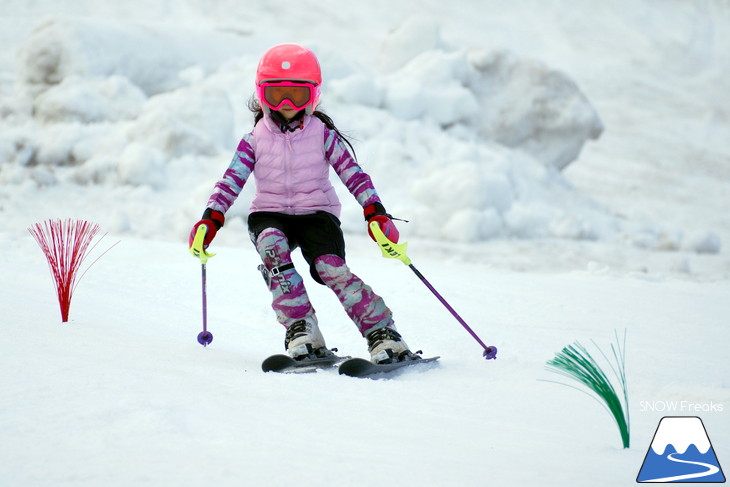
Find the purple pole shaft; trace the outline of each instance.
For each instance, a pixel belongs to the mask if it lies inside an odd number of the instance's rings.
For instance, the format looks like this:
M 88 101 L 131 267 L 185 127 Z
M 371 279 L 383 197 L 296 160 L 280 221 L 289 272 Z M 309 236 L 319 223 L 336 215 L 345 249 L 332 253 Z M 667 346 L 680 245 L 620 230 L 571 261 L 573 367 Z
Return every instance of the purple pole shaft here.
M 459 315 L 453 308 L 428 281 L 418 270 L 413 264 L 409 264 L 408 266 L 419 278 L 426 286 L 451 313 L 473 338 L 481 345 L 484 350 L 484 356 L 488 359 L 496 358 L 496 347 L 490 347 L 485 344 L 473 330 Z
M 203 327 L 203 333 L 207 336 L 207 303 L 206 280 L 207 282 L 206 275 L 206 264 L 202 264 L 202 305 Z
M 206 265 L 202 263 L 202 304 L 203 326 L 203 331 L 199 333 L 197 339 L 199 343 L 205 347 L 211 343 L 213 339 L 212 334 L 207 331 L 207 304 L 206 281 Z

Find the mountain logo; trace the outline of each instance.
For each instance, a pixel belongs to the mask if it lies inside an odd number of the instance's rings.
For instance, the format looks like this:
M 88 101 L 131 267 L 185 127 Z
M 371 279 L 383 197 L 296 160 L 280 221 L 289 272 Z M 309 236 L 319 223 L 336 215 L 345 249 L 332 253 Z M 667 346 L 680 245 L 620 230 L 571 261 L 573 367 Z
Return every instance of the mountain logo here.
M 726 480 L 702 421 L 699 417 L 668 417 L 661 418 L 636 480 L 639 483 L 699 482 L 706 483 L 724 483 Z

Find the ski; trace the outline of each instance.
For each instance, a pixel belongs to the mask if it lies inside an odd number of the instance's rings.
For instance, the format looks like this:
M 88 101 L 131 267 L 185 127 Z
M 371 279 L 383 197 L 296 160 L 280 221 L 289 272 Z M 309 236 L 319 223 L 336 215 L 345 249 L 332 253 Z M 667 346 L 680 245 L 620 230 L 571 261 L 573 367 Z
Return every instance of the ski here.
M 276 354 L 269 357 L 264 360 L 261 367 L 264 372 L 293 373 L 308 373 L 315 372 L 320 369 L 324 369 L 336 366 L 338 364 L 351 358 L 350 356 L 339 356 L 329 350 L 327 355 L 323 357 L 319 357 L 309 356 L 299 360 L 294 359 L 288 355 L 284 354 Z
M 403 360 L 404 361 L 382 364 L 377 364 L 365 359 L 359 358 L 352 358 L 344 361 L 339 367 L 339 374 L 354 377 L 363 378 L 361 377 L 385 376 L 390 373 L 408 367 L 415 366 L 419 367 L 435 363 L 440 357 L 438 356 L 423 358 L 416 356 L 414 358 Z

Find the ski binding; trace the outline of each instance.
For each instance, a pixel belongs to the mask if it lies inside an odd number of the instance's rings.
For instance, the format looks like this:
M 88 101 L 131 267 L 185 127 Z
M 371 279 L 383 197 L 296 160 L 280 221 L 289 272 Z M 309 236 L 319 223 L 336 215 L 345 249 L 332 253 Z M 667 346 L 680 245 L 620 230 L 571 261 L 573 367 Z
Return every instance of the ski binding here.
M 343 362 L 339 367 L 339 374 L 348 376 L 361 378 L 363 377 L 382 376 L 406 367 L 417 366 L 423 366 L 436 363 L 440 356 L 422 358 L 420 355 L 412 354 L 402 360 L 388 363 L 374 363 L 368 360 L 361 358 L 351 358 Z

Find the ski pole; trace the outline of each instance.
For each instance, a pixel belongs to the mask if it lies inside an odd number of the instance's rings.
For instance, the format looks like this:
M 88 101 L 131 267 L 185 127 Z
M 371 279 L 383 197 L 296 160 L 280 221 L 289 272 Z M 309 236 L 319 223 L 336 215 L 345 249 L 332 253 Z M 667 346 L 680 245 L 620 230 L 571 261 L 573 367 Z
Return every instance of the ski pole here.
M 438 299 L 476 341 L 481 345 L 484 350 L 483 355 L 487 360 L 496 359 L 497 349 L 495 346 L 487 346 L 464 320 L 459 315 L 453 308 L 429 282 L 413 264 L 407 254 L 407 242 L 399 244 L 392 242 L 384 235 L 377 222 L 372 222 L 369 226 L 377 242 L 380 246 L 383 257 L 392 258 L 399 260 L 409 267 L 424 284 Z
M 197 340 L 201 345 L 205 347 L 211 343 L 213 339 L 213 335 L 207 329 L 207 297 L 206 286 L 207 288 L 206 268 L 207 260 L 215 255 L 206 251 L 204 244 L 204 240 L 207 229 L 207 225 L 200 225 L 197 230 L 190 251 L 193 255 L 199 258 L 201 262 L 202 274 L 202 307 L 203 331 L 198 334 Z

